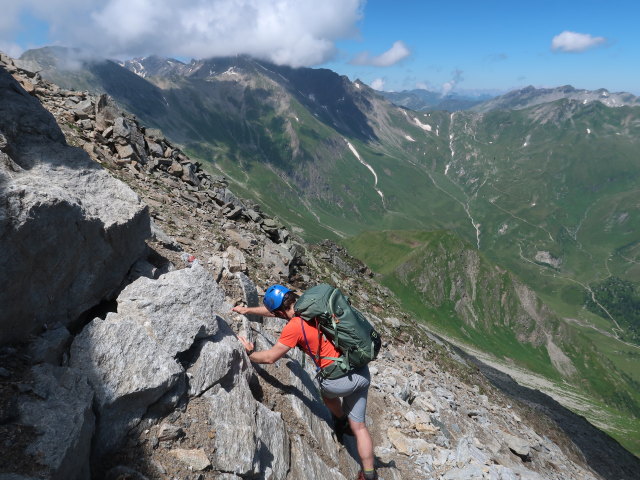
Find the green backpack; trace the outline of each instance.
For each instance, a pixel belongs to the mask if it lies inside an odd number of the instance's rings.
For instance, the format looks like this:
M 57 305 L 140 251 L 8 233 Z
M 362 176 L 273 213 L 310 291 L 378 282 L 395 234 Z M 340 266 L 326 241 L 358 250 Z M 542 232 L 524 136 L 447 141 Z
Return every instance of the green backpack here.
M 313 358 L 320 375 L 328 379 L 339 378 L 346 375 L 349 371 L 367 364 L 376 358 L 381 346 L 381 337 L 361 312 L 354 308 L 340 290 L 327 284 L 319 284 L 305 291 L 297 301 L 295 305 L 296 316 L 300 316 L 306 322 L 316 321 L 320 331 L 329 339 L 342 354 L 339 358 L 325 357 L 334 360 L 333 364 L 321 370 L 319 366 L 320 352 Z M 306 340 L 303 321 L 302 328 Z

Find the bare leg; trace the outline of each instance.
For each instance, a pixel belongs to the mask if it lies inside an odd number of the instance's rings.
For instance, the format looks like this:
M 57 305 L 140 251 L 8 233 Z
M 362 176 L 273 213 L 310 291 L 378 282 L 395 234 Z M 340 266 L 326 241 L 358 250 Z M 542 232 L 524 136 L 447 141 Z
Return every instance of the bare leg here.
M 344 414 L 342 408 L 342 402 L 339 397 L 333 398 L 327 398 L 323 396 L 323 400 L 325 404 L 329 409 L 334 416 L 338 418 L 342 418 Z
M 352 430 L 356 438 L 358 454 L 359 454 L 362 464 L 363 470 L 372 470 L 374 467 L 374 459 L 373 444 L 371 436 L 364 422 L 356 422 L 349 418 L 349 422 Z

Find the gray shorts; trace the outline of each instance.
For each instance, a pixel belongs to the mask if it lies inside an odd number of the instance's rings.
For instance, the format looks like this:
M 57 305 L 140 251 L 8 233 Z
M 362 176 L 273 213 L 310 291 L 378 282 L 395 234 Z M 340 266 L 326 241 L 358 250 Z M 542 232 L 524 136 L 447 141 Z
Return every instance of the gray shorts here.
M 343 377 L 335 379 L 320 379 L 320 386 L 323 397 L 330 398 L 343 397 L 342 405 L 344 413 L 348 415 L 353 421 L 365 423 L 365 419 L 368 391 L 370 383 L 370 373 L 367 365 L 354 370 L 347 375 Z

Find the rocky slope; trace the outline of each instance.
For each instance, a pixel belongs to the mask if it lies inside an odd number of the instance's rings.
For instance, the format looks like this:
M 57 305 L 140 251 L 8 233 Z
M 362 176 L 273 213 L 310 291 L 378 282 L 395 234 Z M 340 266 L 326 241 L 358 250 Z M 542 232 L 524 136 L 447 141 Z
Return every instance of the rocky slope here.
M 429 332 L 398 309 L 397 299 L 375 281 L 368 269 L 333 244 L 306 245 L 258 208 L 230 193 L 224 179 L 210 175 L 177 148 L 113 106 L 108 98 L 59 89 L 1 56 L 0 107 L 22 119 L 49 117 L 32 97 L 36 97 L 55 118 L 66 140 L 54 135 L 61 151 L 51 148 L 41 155 L 64 171 L 75 161 L 94 164 L 95 178 L 78 169 L 77 182 L 91 184 L 109 172 L 114 186 L 101 189 L 101 205 L 117 207 L 120 195 L 140 201 L 115 178 L 133 188 L 153 220 L 146 224 L 153 234 L 145 246 L 143 234 L 131 247 L 130 270 L 120 273 L 116 292 L 92 291 L 69 299 L 66 316 L 59 313 L 48 323 L 29 323 L 23 334 L 0 337 L 0 429 L 3 453 L 0 474 L 1 479 L 241 479 L 354 478 L 358 468 L 352 438 L 338 444 L 331 430 L 328 411 L 322 405 L 312 379 L 312 368 L 297 351 L 272 366 L 251 366 L 234 334 L 241 332 L 252 337 L 260 350 L 276 341 L 282 321 L 230 315 L 231 305 L 241 302 L 256 306 L 262 286 L 278 280 L 302 288 L 320 281 L 334 282 L 368 313 L 385 338 L 383 353 L 371 366 L 373 376 L 368 413 L 382 478 L 491 479 L 565 479 L 634 478 L 638 460 L 623 454 L 611 442 L 605 445 L 610 460 L 589 468 L 589 460 L 562 431 L 544 416 L 495 389 L 471 364 L 449 351 L 449 347 L 430 338 Z M 4 252 L 15 242 L 11 232 L 19 230 L 23 210 L 10 210 L 16 161 L 23 139 L 2 123 L 2 225 L 0 246 Z M 52 254 L 59 274 L 72 280 L 82 277 L 64 257 L 78 248 L 72 237 Z M 54 237 L 66 224 L 44 214 L 50 221 L 38 237 Z M 50 123 L 26 128 L 34 138 L 46 138 Z M 100 223 L 89 215 L 72 220 L 82 238 L 85 224 Z M 19 279 L 34 276 L 32 263 L 18 263 Z M 101 265 L 113 268 L 112 260 L 86 260 L 97 276 Z M 51 196 L 43 186 L 32 190 L 38 205 Z M 120 208 L 114 224 L 123 225 L 129 210 Z M 123 234 L 114 236 L 102 234 L 108 245 L 117 245 Z M 18 299 L 2 297 L 1 312 Z M 46 285 L 34 290 L 34 298 L 47 295 Z M 18 311 L 15 321 L 26 322 L 31 317 Z M 123 230 L 137 235 L 136 221 Z M 16 94 L 22 99 L 18 108 L 11 105 Z M 58 188 L 68 193 L 72 186 L 63 182 Z M 49 186 L 59 185 L 52 172 Z M 3 332 L 11 326 L 2 318 Z

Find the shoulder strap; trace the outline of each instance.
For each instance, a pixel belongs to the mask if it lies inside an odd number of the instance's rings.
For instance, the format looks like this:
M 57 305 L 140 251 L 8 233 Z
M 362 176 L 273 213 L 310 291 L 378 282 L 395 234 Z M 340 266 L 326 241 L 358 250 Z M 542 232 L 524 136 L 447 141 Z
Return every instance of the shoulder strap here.
M 317 371 L 321 370 L 319 363 L 320 357 L 320 342 L 318 342 L 318 348 L 317 361 L 314 355 L 312 354 L 311 350 L 306 334 L 304 326 L 304 320 L 300 316 L 302 330 L 306 345 L 307 345 L 307 350 L 309 353 L 316 367 Z

